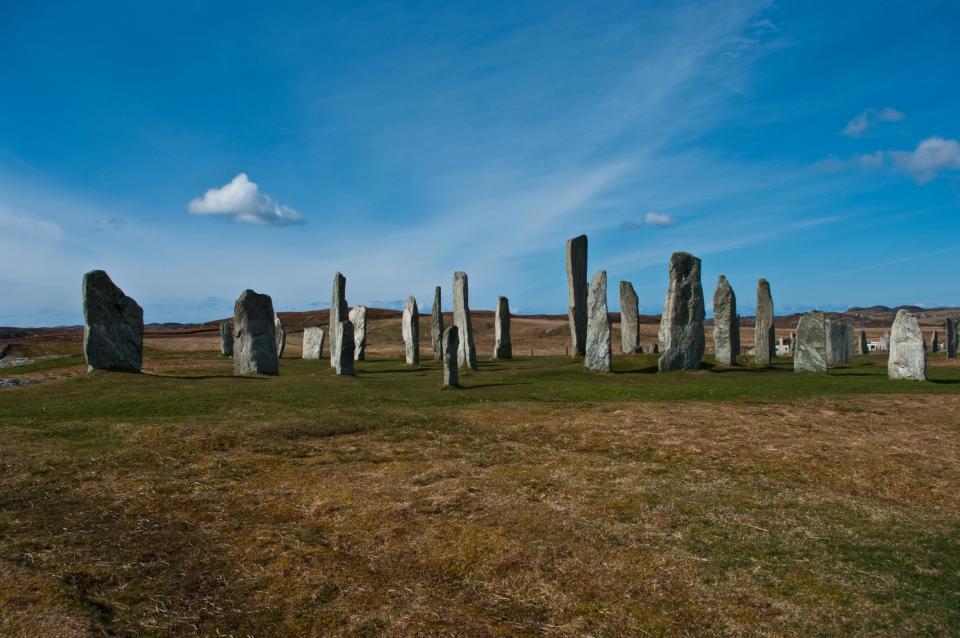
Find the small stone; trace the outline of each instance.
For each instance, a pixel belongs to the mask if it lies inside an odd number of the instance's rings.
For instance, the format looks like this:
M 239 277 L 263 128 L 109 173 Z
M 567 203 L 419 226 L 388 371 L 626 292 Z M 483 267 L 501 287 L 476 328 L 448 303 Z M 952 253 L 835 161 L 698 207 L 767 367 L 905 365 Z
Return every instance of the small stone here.
M 669 266 L 669 286 L 665 301 L 659 332 L 659 343 L 661 354 L 658 364 L 659 371 L 680 370 L 691 370 L 699 368 L 705 346 L 704 323 L 705 311 L 701 280 L 701 260 L 688 253 L 679 252 L 672 254 Z
M 460 367 L 467 367 L 474 370 L 478 368 L 477 363 L 469 304 L 468 278 L 466 272 L 458 271 L 454 273 L 453 282 L 454 312 L 454 323 L 458 328 L 459 349 L 458 356 L 458 363 Z
M 436 285 L 431 316 L 431 339 L 433 354 L 435 360 L 442 360 L 444 326 L 441 302 L 441 287 Z
M 359 305 L 350 310 L 349 315 L 349 321 L 353 324 L 354 330 L 354 360 L 359 361 L 365 359 L 366 335 L 366 326 L 367 306 Z
M 601 270 L 595 274 L 589 288 L 587 300 L 587 323 L 586 350 L 584 360 L 585 367 L 595 371 L 606 372 L 610 371 L 611 357 L 611 333 L 607 302 L 607 290 L 606 271 Z
M 330 342 L 330 361 L 331 367 L 336 367 L 339 354 L 336 349 L 341 341 L 337 333 L 342 322 L 348 320 L 349 311 L 345 295 L 346 278 L 338 271 L 333 278 L 331 303 L 329 313 L 329 329 L 328 334 Z M 351 349 L 351 358 L 354 352 Z
M 639 337 L 639 320 L 638 297 L 631 282 L 627 281 L 620 281 L 620 320 L 621 354 L 633 354 L 641 351 Z
M 902 309 L 897 312 L 891 331 L 890 348 L 888 360 L 888 375 L 890 379 L 925 381 L 926 359 L 926 353 L 923 346 L 923 335 L 917 320 L 908 310 Z
M 958 348 L 958 324 L 960 324 L 960 317 L 956 316 L 950 316 L 945 319 L 945 347 L 948 359 L 956 359 Z
M 797 326 L 795 347 L 793 356 L 794 372 L 807 372 L 822 373 L 827 371 L 828 364 L 827 347 L 827 320 L 824 314 L 820 312 L 809 312 L 801 316 Z
M 234 371 L 236 375 L 252 374 L 277 375 L 279 368 L 278 364 L 275 316 L 270 295 L 257 293 L 248 289 L 243 292 L 235 303 L 234 316 Z
M 93 270 L 83 276 L 84 352 L 89 371 L 97 369 L 139 372 L 142 366 L 143 346 L 143 311 L 136 301 L 123 293 L 103 270 Z
M 458 329 L 456 325 L 452 325 L 443 332 L 441 353 L 443 368 L 443 386 L 452 387 L 459 387 L 458 372 L 458 358 L 459 346 Z
M 717 364 L 727 366 L 735 365 L 740 349 L 739 316 L 736 311 L 736 296 L 725 275 L 720 275 L 713 296 L 714 324 L 713 329 L 714 353 Z
M 407 297 L 402 316 L 402 334 L 405 352 L 405 358 L 407 365 L 419 365 L 419 314 L 416 300 L 413 296 Z
M 506 297 L 498 296 L 495 314 L 495 339 L 493 359 L 512 359 L 512 345 L 510 333 L 510 317 L 509 302 Z
M 303 339 L 303 346 L 302 359 L 321 359 L 322 357 L 325 332 L 323 328 L 315 326 L 304 328 Z
M 776 351 L 776 342 L 774 320 L 774 311 L 769 282 L 763 278 L 758 279 L 755 324 L 755 361 L 758 366 L 769 366 Z
M 286 341 L 286 333 L 279 315 L 275 313 L 274 316 L 275 329 L 276 347 L 278 358 L 282 358 L 285 349 Z
M 581 235 L 567 241 L 566 248 L 566 264 L 569 298 L 568 317 L 571 339 L 571 353 L 573 357 L 584 356 L 586 351 L 587 313 L 587 250 L 588 244 L 586 235 Z
M 354 347 L 353 324 L 348 320 L 341 321 L 337 329 L 337 357 L 334 368 L 337 375 L 354 375 Z
M 223 356 L 232 356 L 233 352 L 233 322 L 230 320 L 223 320 L 219 322 L 220 348 Z
M 940 351 L 939 340 L 939 332 L 936 330 L 934 330 L 931 338 L 930 347 L 930 351 L 934 353 Z

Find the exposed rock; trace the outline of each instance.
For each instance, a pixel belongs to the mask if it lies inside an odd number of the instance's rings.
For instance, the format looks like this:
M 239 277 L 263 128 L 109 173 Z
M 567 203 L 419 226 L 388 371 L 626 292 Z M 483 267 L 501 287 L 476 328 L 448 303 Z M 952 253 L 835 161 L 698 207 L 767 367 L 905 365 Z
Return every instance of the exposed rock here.
M 939 336 L 939 332 L 936 330 L 934 330 L 931 338 L 930 347 L 930 351 L 934 353 L 940 351 Z
M 336 346 L 337 356 L 334 367 L 337 375 L 350 375 L 354 374 L 354 345 L 353 324 L 348 320 L 342 320 L 337 329 L 337 338 L 338 342 Z M 335 349 L 331 346 L 331 350 Z
M 566 248 L 566 263 L 569 299 L 568 316 L 571 338 L 571 350 L 572 356 L 584 356 L 586 351 L 587 313 L 587 251 L 588 243 L 586 235 L 581 235 L 567 241 Z
M 275 329 L 276 347 L 278 358 L 282 358 L 285 349 L 286 341 L 286 333 L 279 315 L 275 313 L 274 316 Z
M 458 364 L 461 368 L 465 366 L 477 370 L 477 364 L 468 295 L 468 280 L 466 272 L 458 271 L 454 273 L 453 282 L 454 312 L 454 323 L 458 328 L 459 349 L 458 354 Z
M 639 337 L 639 322 L 638 297 L 631 282 L 627 281 L 620 281 L 620 320 L 621 354 L 633 354 L 641 351 Z
M 459 386 L 458 373 L 458 362 L 459 344 L 458 329 L 456 325 L 452 325 L 444 331 L 442 339 L 441 355 L 443 367 L 443 385 L 448 386 L 455 387 Z
M 406 301 L 403 311 L 402 318 L 402 335 L 404 343 L 405 354 L 405 358 L 407 365 L 419 365 L 419 314 L 416 300 L 413 296 L 409 296 Z
M 776 342 L 774 322 L 774 309 L 769 282 L 763 278 L 759 278 L 757 288 L 757 295 L 755 325 L 755 361 L 758 366 L 768 366 L 776 352 Z
M 359 305 L 350 310 L 349 315 L 349 321 L 353 324 L 354 332 L 354 359 L 358 361 L 365 359 L 366 335 L 366 326 L 367 306 Z
M 104 270 L 92 270 L 83 276 L 84 352 L 89 370 L 118 370 L 139 372 L 142 365 L 143 343 L 143 311 L 134 299 L 125 295 L 121 289 L 114 284 Z
M 304 327 L 302 359 L 321 359 L 323 355 L 323 348 L 325 333 L 324 329 L 316 326 Z
M 611 333 L 607 302 L 607 286 L 606 271 L 601 270 L 595 274 L 589 288 L 587 302 L 587 323 L 586 350 L 584 360 L 585 367 L 592 370 L 606 372 L 610 371 L 611 355 Z
M 498 296 L 495 314 L 494 329 L 495 327 L 495 339 L 493 355 L 493 359 L 512 359 L 512 343 L 510 333 L 510 324 L 511 320 L 508 297 Z
M 661 355 L 658 362 L 659 371 L 680 370 L 690 370 L 699 368 L 705 345 L 704 324 L 705 311 L 701 280 L 701 260 L 686 252 L 677 252 L 672 255 L 669 266 L 669 286 L 665 301 L 658 336 Z
M 234 373 L 238 375 L 251 374 L 277 375 L 279 368 L 278 364 L 275 316 L 270 295 L 260 294 L 248 289 L 243 292 L 235 303 L 234 314 L 234 337 L 233 354 Z
M 8 378 L 6 379 L 0 380 L 0 389 L 9 389 L 38 383 L 40 381 L 24 378 Z
M 337 349 L 342 341 L 339 337 L 338 333 L 341 323 L 348 320 L 349 311 L 345 295 L 346 278 L 338 271 L 333 280 L 331 301 L 329 315 L 329 325 L 328 336 L 330 343 L 330 361 L 331 367 L 336 367 L 339 356 Z M 354 354 L 351 348 L 351 359 Z
M 232 320 L 223 320 L 219 322 L 219 329 L 221 353 L 225 356 L 232 356 L 233 352 L 233 324 Z
M 441 286 L 436 286 L 432 308 L 431 321 L 431 339 L 433 354 L 435 360 L 442 360 L 443 344 L 443 336 L 444 330 L 442 309 L 441 302 Z
M 923 335 L 917 320 L 909 311 L 902 309 L 897 312 L 891 331 L 890 348 L 888 360 L 888 375 L 890 379 L 925 381 L 926 359 L 926 353 L 923 346 Z
M 727 366 L 735 365 L 740 350 L 739 319 L 737 313 L 735 293 L 724 275 L 720 275 L 713 295 L 714 325 L 713 329 L 714 351 L 717 364 Z
M 811 372 L 822 373 L 827 371 L 828 364 L 827 345 L 827 320 L 824 314 L 820 312 L 809 312 L 801 316 L 798 323 L 793 358 L 794 372 Z
M 856 346 L 855 353 L 859 355 L 864 355 L 869 354 L 869 345 L 865 330 L 861 329 L 858 334 L 857 342 Z

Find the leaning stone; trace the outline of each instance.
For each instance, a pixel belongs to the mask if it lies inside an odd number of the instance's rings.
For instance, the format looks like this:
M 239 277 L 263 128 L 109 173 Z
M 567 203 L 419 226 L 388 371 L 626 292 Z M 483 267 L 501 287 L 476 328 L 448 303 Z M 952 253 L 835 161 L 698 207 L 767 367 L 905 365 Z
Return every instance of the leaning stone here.
M 336 367 L 339 356 L 337 349 L 341 341 L 337 333 L 342 322 L 348 320 L 349 311 L 345 296 L 345 291 L 346 279 L 340 272 L 336 272 L 333 280 L 331 301 L 329 313 L 329 322 L 330 360 L 331 367 Z M 351 358 L 354 352 L 351 349 Z
M 758 366 L 768 366 L 776 351 L 775 339 L 774 312 L 772 297 L 769 282 L 762 277 L 758 280 L 755 319 L 755 361 Z
M 940 351 L 939 338 L 939 332 L 936 330 L 934 330 L 932 336 L 930 344 L 930 351 L 934 353 Z
M 248 289 L 243 292 L 235 303 L 234 316 L 234 373 L 238 375 L 255 374 L 274 375 L 278 374 L 278 364 L 275 316 L 271 299 L 269 295 L 257 293 Z
M 510 321 L 511 321 L 508 297 L 499 296 L 497 300 L 494 325 L 495 329 L 495 339 L 493 357 L 495 359 L 512 359 L 512 344 L 510 330 Z
M 322 358 L 324 340 L 325 332 L 323 328 L 314 326 L 312 327 L 305 327 L 303 335 L 303 346 L 302 359 L 318 359 Z
M 354 330 L 354 359 L 358 361 L 365 359 L 366 336 L 366 324 L 367 308 L 360 304 L 349 311 L 349 321 L 353 324 Z
M 911 313 L 906 310 L 902 309 L 897 312 L 891 331 L 890 348 L 888 360 L 888 375 L 890 379 L 925 381 L 926 359 L 926 353 L 923 346 L 923 335 L 917 320 Z
M 407 297 L 402 316 L 402 334 L 405 352 L 405 358 L 407 365 L 419 365 L 419 314 L 416 300 L 413 296 Z
M 739 317 L 736 311 L 736 296 L 730 284 L 724 275 L 720 275 L 713 295 L 714 324 L 713 329 L 714 351 L 717 364 L 727 366 L 734 366 L 740 349 L 739 338 Z
M 701 280 L 701 260 L 688 253 L 679 252 L 672 254 L 669 266 L 669 286 L 664 305 L 658 337 L 661 354 L 658 364 L 659 371 L 698 369 L 703 355 L 705 345 L 704 326 L 705 311 Z
M 441 355 L 443 368 L 443 386 L 459 387 L 458 372 L 458 358 L 459 346 L 458 329 L 456 325 L 452 325 L 444 331 L 442 339 Z
M 454 273 L 453 282 L 454 312 L 454 323 L 458 328 L 459 349 L 458 354 L 458 364 L 461 368 L 465 366 L 477 370 L 477 364 L 468 295 L 468 278 L 465 272 L 458 271 Z
M 114 284 L 105 271 L 95 270 L 86 273 L 83 278 L 84 352 L 89 370 L 117 370 L 139 372 L 142 365 L 143 343 L 143 311 L 134 299 L 124 294 L 122 290 Z
M 587 323 L 586 350 L 583 364 L 589 369 L 596 371 L 606 372 L 610 371 L 611 355 L 611 333 L 607 302 L 607 290 L 606 271 L 601 270 L 595 274 L 589 288 L 587 302 Z
M 278 358 L 282 358 L 285 349 L 286 341 L 286 333 L 279 315 L 275 313 L 274 315 L 276 344 L 277 354 Z
M 441 302 L 441 286 L 436 286 L 432 308 L 431 321 L 431 339 L 433 354 L 435 360 L 442 360 L 443 344 L 442 342 L 444 330 L 442 309 Z
M 354 374 L 354 347 L 353 324 L 348 320 L 343 320 L 337 328 L 337 338 L 338 342 L 336 347 L 337 355 L 334 368 L 337 375 L 350 375 Z
M 571 354 L 575 357 L 585 355 L 586 348 L 587 316 L 587 250 L 588 244 L 586 235 L 581 235 L 567 241 L 566 248 L 566 264 L 569 299 L 568 316 L 571 339 Z
M 801 316 L 797 326 L 795 346 L 793 355 L 794 371 L 822 373 L 827 371 L 828 364 L 827 347 L 827 320 L 824 314 L 819 312 L 809 312 Z
M 620 281 L 620 320 L 621 354 L 633 354 L 641 351 L 639 337 L 639 320 L 638 297 L 631 282 L 627 281 Z
M 227 356 L 232 356 L 233 352 L 233 325 L 231 320 L 223 320 L 219 322 L 220 346 L 222 355 Z

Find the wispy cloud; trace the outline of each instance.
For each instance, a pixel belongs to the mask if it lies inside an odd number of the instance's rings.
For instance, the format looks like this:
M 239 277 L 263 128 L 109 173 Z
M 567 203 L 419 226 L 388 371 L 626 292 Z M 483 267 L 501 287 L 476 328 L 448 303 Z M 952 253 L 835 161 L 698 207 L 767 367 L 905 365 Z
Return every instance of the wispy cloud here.
M 0 207 L 0 231 L 11 234 L 23 234 L 51 238 L 60 238 L 63 234 L 61 227 L 57 224 L 25 214 L 9 208 Z
M 845 135 L 849 137 L 858 137 L 864 134 L 868 129 L 881 123 L 902 121 L 905 117 L 903 113 L 891 107 L 886 107 L 879 110 L 871 108 L 866 109 L 848 122 L 842 132 Z
M 227 184 L 219 188 L 210 188 L 203 196 L 191 200 L 188 205 L 188 212 L 197 215 L 220 215 L 229 217 L 238 222 L 266 225 L 284 225 L 302 223 L 304 219 L 299 212 L 290 207 L 278 203 L 268 196 L 260 192 L 257 184 L 251 181 L 245 173 L 240 173 Z

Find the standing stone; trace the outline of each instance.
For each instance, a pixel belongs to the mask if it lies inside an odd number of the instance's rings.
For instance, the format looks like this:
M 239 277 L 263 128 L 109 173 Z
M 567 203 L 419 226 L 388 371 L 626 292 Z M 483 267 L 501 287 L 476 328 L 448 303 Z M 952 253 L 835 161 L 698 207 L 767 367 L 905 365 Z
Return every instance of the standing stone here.
M 318 359 L 322 358 L 324 338 L 325 332 L 323 328 L 314 326 L 304 328 L 303 341 L 303 346 L 302 359 Z
M 776 342 L 774 320 L 774 311 L 769 282 L 762 277 L 758 280 L 755 325 L 755 361 L 758 366 L 768 366 L 776 351 Z
M 407 365 L 419 365 L 419 315 L 417 303 L 413 296 L 409 296 L 406 301 L 402 316 L 402 334 L 405 351 L 405 357 Z
M 432 309 L 431 320 L 431 340 L 434 358 L 436 360 L 442 360 L 443 346 L 443 335 L 444 331 L 442 310 L 441 303 L 441 286 L 436 286 Z
M 631 282 L 627 281 L 620 281 L 620 318 L 621 354 L 633 354 L 641 351 L 639 336 L 639 320 L 638 297 Z
M 569 298 L 568 316 L 571 339 L 571 353 L 573 357 L 584 356 L 586 351 L 587 313 L 587 250 L 588 244 L 586 235 L 581 235 L 567 241 L 566 248 L 566 264 Z
M 102 270 L 92 270 L 83 276 L 84 352 L 89 372 L 96 369 L 140 372 L 142 364 L 143 344 L 143 311 L 134 299 L 125 295 L 121 289 L 114 284 L 106 272 Z
M 659 353 L 659 342 L 655 342 L 651 344 L 649 352 L 653 353 Z
M 512 359 L 512 345 L 510 333 L 510 317 L 509 302 L 506 297 L 498 296 L 495 317 L 495 339 L 493 359 Z
M 279 367 L 277 349 L 275 315 L 270 295 L 260 294 L 248 289 L 243 292 L 235 303 L 234 314 L 234 357 L 233 359 L 235 375 L 254 374 L 277 375 Z
M 858 334 L 856 354 L 861 355 L 865 355 L 869 354 L 869 345 L 866 334 L 865 330 L 861 329 Z
M 601 270 L 595 274 L 589 288 L 587 302 L 587 323 L 586 346 L 584 361 L 585 367 L 595 371 L 606 372 L 610 371 L 611 359 L 611 333 L 607 302 L 607 282 L 606 271 Z
M 792 331 L 790 337 L 790 348 L 789 348 L 791 355 L 795 354 L 796 349 L 797 335 L 796 331 Z
M 880 342 L 880 349 L 885 352 L 889 350 L 890 336 L 888 333 L 884 333 L 881 337 Z
M 366 324 L 367 308 L 362 305 L 358 305 L 350 310 L 348 320 L 353 324 L 354 332 L 354 359 L 358 361 L 365 359 L 366 336 Z
M 441 354 L 443 369 L 443 386 L 454 387 L 459 387 L 458 372 L 458 362 L 459 344 L 458 329 L 456 325 L 452 325 L 444 331 L 441 344 Z
M 957 359 L 958 341 L 958 317 L 954 316 L 946 317 L 945 324 L 945 343 L 947 354 L 947 358 L 952 359 Z
M 339 338 L 338 333 L 341 323 L 348 320 L 348 308 L 345 296 L 346 279 L 340 272 L 336 272 L 333 280 L 329 319 L 330 361 L 331 367 L 337 367 L 337 362 L 339 358 L 339 353 L 337 349 L 342 340 Z M 353 352 L 351 348 L 351 357 L 353 356 Z
M 930 351 L 934 353 L 939 352 L 940 348 L 939 343 L 939 334 L 938 330 L 934 330 L 932 336 L 930 346 Z
M 276 347 L 278 358 L 282 358 L 286 343 L 286 333 L 279 315 L 275 313 L 274 316 L 275 329 Z
M 730 284 L 724 275 L 720 275 L 713 295 L 714 325 L 713 329 L 714 351 L 717 364 L 727 366 L 734 366 L 740 349 L 739 338 L 739 317 L 736 311 L 736 296 Z
M 828 319 L 826 321 L 827 345 L 827 357 L 828 365 L 837 365 L 850 363 L 852 356 L 853 349 L 852 342 L 852 328 L 847 324 Z
M 686 252 L 677 252 L 672 255 L 669 266 L 669 286 L 665 301 L 658 336 L 661 355 L 657 367 L 661 371 L 698 369 L 705 345 L 704 326 L 705 311 L 701 280 L 701 260 Z
M 827 320 L 824 314 L 820 312 L 809 312 L 800 317 L 797 327 L 793 359 L 795 372 L 809 372 L 822 373 L 827 371 L 828 364 L 827 345 Z
M 891 337 L 888 361 L 888 375 L 890 379 L 914 380 L 919 381 L 925 380 L 926 360 L 926 353 L 923 346 L 923 335 L 917 320 L 909 311 L 902 309 L 897 312 L 891 331 Z
M 477 363 L 468 296 L 468 278 L 465 272 L 458 271 L 454 273 L 453 282 L 454 310 L 454 323 L 458 328 L 459 349 L 458 354 L 458 364 L 461 368 L 465 366 L 477 370 Z
M 336 346 L 337 356 L 334 367 L 337 375 L 350 375 L 354 374 L 354 335 L 353 324 L 348 320 L 342 320 L 337 329 L 337 338 L 338 342 Z M 332 343 L 331 350 L 334 349 Z
M 233 325 L 231 320 L 223 320 L 219 322 L 220 346 L 222 355 L 227 356 L 232 356 L 233 352 Z

